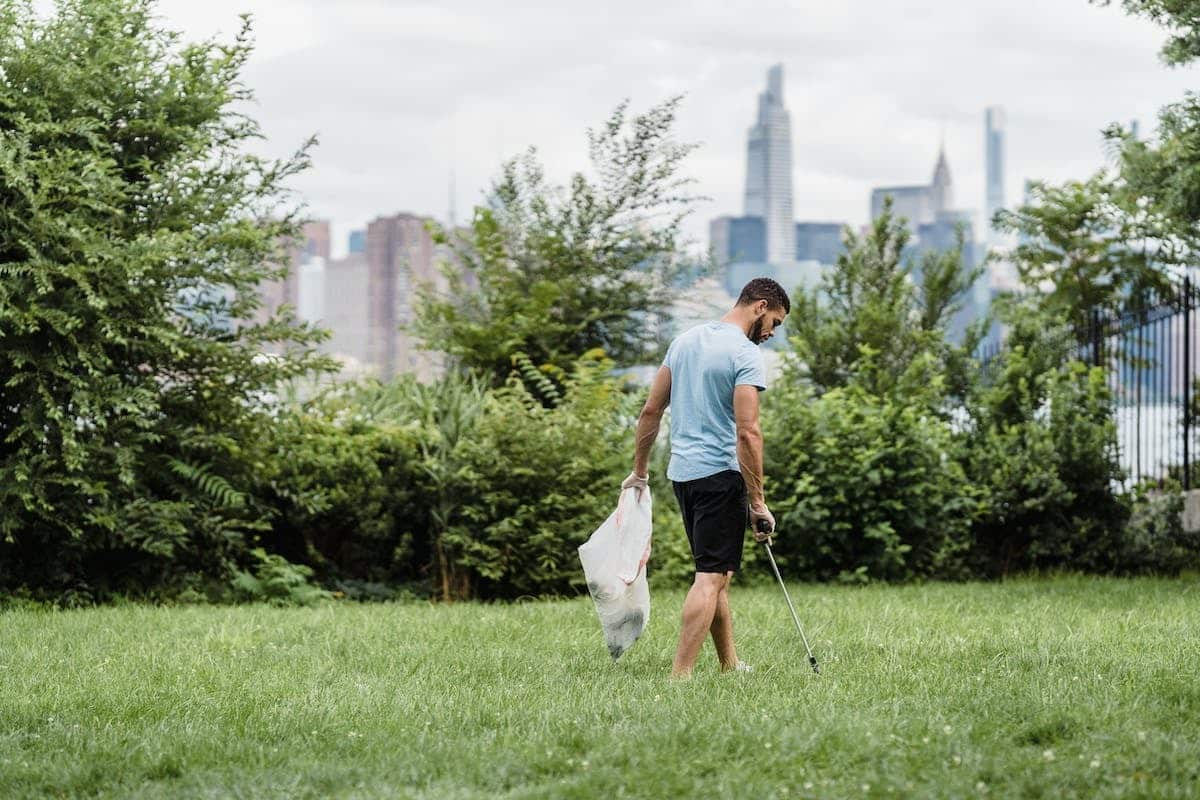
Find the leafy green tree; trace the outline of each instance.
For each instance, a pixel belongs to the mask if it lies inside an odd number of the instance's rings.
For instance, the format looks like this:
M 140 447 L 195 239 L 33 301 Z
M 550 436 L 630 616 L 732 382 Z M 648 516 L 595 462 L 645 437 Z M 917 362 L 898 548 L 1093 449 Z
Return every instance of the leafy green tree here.
M 1128 13 L 1145 17 L 1173 32 L 1161 51 L 1164 62 L 1173 66 L 1184 65 L 1200 57 L 1200 5 L 1194 0 L 1120 0 L 1121 4 Z M 1111 6 L 1112 0 L 1090 0 L 1096 5 Z
M 259 444 L 271 420 L 266 403 L 280 383 L 329 365 L 311 352 L 320 335 L 284 316 L 253 325 L 259 282 L 280 275 L 281 243 L 297 226 L 283 184 L 307 164 L 306 147 L 282 162 L 248 154 L 245 146 L 259 135 L 256 123 L 236 109 L 251 97 L 239 77 L 251 49 L 248 21 L 233 42 L 188 44 L 158 25 L 150 0 L 60 0 L 50 16 L 39 16 L 25 0 L 0 2 L 0 401 L 0 585 L 33 584 L 88 596 L 106 589 L 154 585 L 184 571 L 226 574 L 271 513 L 255 489 L 271 476 Z M 262 356 L 271 347 L 284 349 L 280 356 Z
M 880 394 L 896 388 L 901 378 L 915 364 L 941 371 L 955 358 L 954 349 L 946 343 L 945 329 L 961 306 L 961 299 L 980 272 L 963 268 L 961 233 L 956 250 L 924 253 L 916 263 L 906 250 L 910 236 L 904 221 L 893 216 L 890 197 L 881 215 L 875 219 L 865 236 L 846 231 L 846 249 L 815 291 L 797 290 L 790 319 L 793 356 L 788 363 L 789 376 L 811 384 L 818 393 L 845 386 L 857 377 L 870 381 L 869 389 Z M 871 369 L 861 370 L 865 353 L 871 353 Z M 920 353 L 936 353 L 934 361 L 917 359 Z M 964 348 L 970 353 L 975 341 L 973 333 Z M 911 379 L 924 384 L 925 376 L 910 375 Z M 919 271 L 919 284 L 914 279 L 914 271 Z
M 1105 134 L 1114 147 L 1117 168 L 1114 174 L 1099 173 L 1085 181 L 1070 181 L 1059 186 L 1034 183 L 1032 201 L 1013 211 L 1002 211 L 997 215 L 996 226 L 1019 236 L 1022 242 L 1004 257 L 1015 263 L 1026 287 L 1039 292 L 1046 312 L 1070 322 L 1080 339 L 1087 339 L 1091 313 L 1097 309 L 1120 312 L 1142 306 L 1169 287 L 1194 260 L 1200 235 L 1200 99 L 1193 94 L 1161 110 L 1156 142 L 1142 141 L 1115 124 Z M 1192 0 L 1121 0 L 1127 13 L 1147 17 L 1173 33 L 1161 52 L 1168 65 L 1183 65 L 1200 56 L 1200 5 Z M 1091 0 L 1098 5 L 1110 5 L 1112 0 Z
M 1148 300 L 1154 292 L 1166 289 L 1169 281 L 1165 253 L 1160 246 L 1163 230 L 1156 219 L 1139 207 L 1127 184 L 1101 173 L 1085 181 L 1071 181 L 1058 186 L 1038 182 L 1032 185 L 1031 201 L 1017 209 L 997 212 L 997 228 L 1018 235 L 1019 243 L 1002 257 L 1014 263 L 1025 286 L 1037 290 L 1041 305 L 1050 317 L 1066 321 L 1084 339 L 1094 310 L 1118 312 Z
M 622 103 L 601 127 L 588 133 L 591 172 L 574 174 L 566 188 L 550 185 L 534 151 L 507 162 L 485 205 L 478 207 L 466 231 L 439 232 L 439 240 L 449 245 L 455 258 L 445 266 L 450 288 L 443 293 L 428 284 L 420 288 L 415 329 L 429 348 L 448 353 L 457 365 L 487 375 L 492 386 L 502 386 L 513 367 L 513 354 L 524 353 L 536 364 L 564 370 L 583 353 L 599 347 L 620 366 L 644 362 L 661 345 L 659 333 L 670 302 L 672 284 L 694 265 L 682 254 L 681 222 L 697 198 L 688 193 L 691 180 L 680 175 L 684 160 L 695 146 L 674 141 L 672 130 L 680 100 L 676 98 L 632 116 Z

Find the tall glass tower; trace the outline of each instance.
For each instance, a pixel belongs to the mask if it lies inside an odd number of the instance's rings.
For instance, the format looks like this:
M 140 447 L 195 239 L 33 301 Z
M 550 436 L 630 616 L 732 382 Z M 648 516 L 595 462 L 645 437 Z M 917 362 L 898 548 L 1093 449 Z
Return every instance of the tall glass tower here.
M 992 106 L 985 109 L 985 142 L 986 162 L 985 223 L 984 228 L 985 238 L 993 238 L 991 221 L 996 211 L 1004 207 L 1005 115 L 1004 109 L 999 106 Z
M 765 227 L 766 261 L 775 265 L 795 260 L 795 236 L 793 212 L 791 137 L 789 114 L 783 104 L 783 66 L 777 63 L 767 71 L 767 90 L 759 94 L 757 120 L 748 133 L 744 215 L 762 217 Z

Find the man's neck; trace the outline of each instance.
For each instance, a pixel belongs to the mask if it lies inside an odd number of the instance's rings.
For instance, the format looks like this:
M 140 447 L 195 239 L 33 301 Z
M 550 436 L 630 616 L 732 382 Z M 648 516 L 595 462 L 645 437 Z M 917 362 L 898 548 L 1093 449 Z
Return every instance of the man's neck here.
M 722 317 L 720 321 L 726 323 L 732 324 L 740 328 L 745 335 L 749 336 L 749 332 L 753 323 L 753 317 L 741 313 L 735 308 Z

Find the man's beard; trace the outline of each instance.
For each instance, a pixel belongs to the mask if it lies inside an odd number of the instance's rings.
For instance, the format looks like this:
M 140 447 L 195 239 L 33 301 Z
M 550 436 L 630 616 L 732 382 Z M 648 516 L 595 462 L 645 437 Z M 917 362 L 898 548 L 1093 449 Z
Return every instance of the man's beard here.
M 765 339 L 763 332 L 765 317 L 759 317 L 752 325 L 748 337 L 754 344 L 761 344 Z

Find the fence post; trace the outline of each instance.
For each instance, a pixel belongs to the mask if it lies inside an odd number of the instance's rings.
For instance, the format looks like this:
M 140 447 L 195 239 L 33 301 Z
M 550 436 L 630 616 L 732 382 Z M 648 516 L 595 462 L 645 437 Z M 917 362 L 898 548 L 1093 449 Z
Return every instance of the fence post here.
M 1103 366 L 1102 346 L 1103 338 L 1099 308 L 1093 307 L 1091 311 L 1091 318 L 1090 322 L 1091 334 L 1092 357 L 1093 365 L 1098 367 Z
M 1191 341 L 1192 335 L 1191 316 L 1192 294 L 1190 277 L 1185 277 L 1183 285 L 1184 296 L 1183 367 L 1182 385 L 1183 395 L 1183 486 L 1185 490 L 1190 489 L 1190 434 L 1191 420 L 1190 393 L 1192 379 L 1191 360 Z

